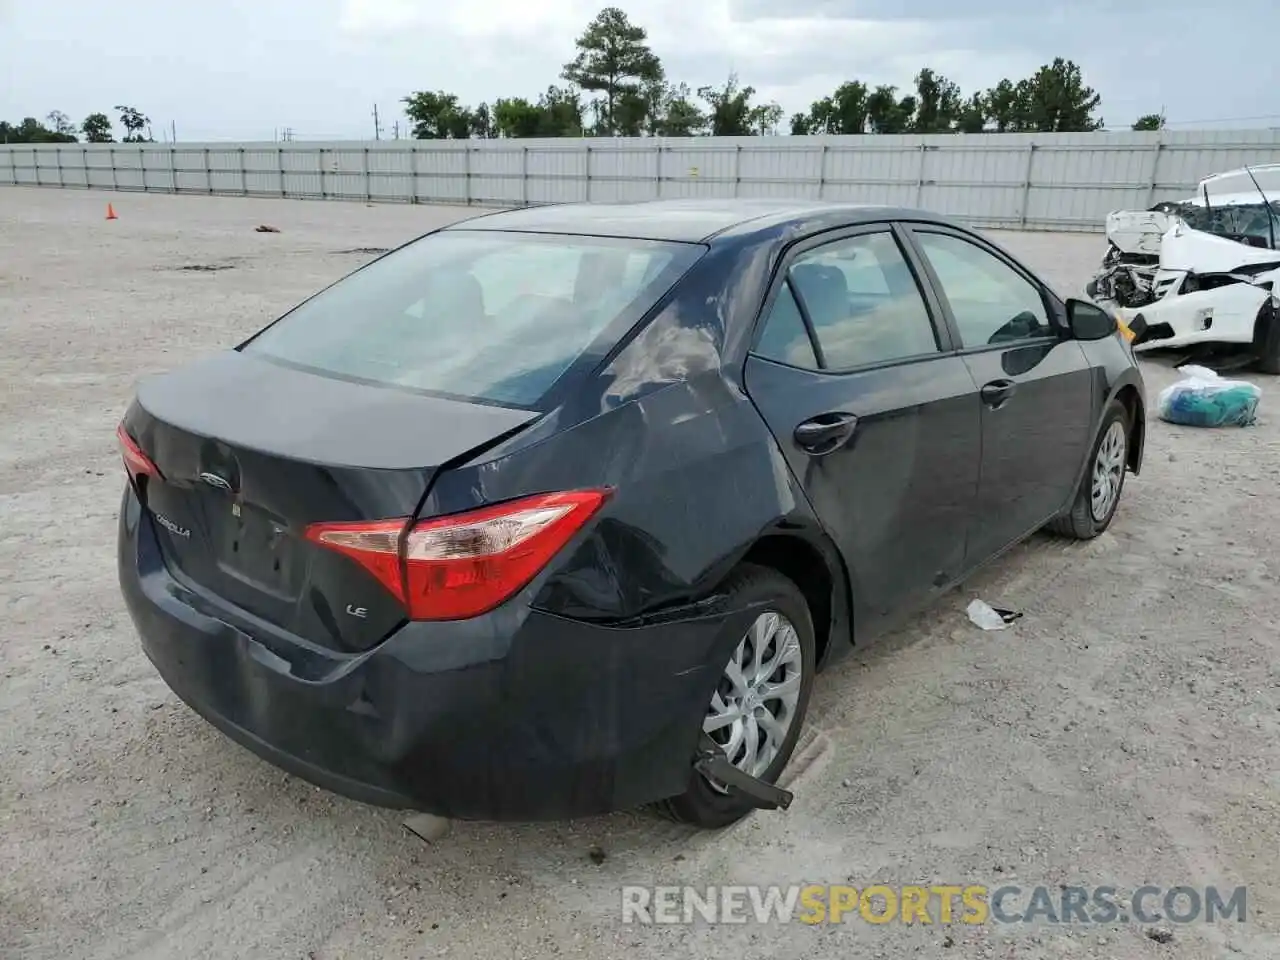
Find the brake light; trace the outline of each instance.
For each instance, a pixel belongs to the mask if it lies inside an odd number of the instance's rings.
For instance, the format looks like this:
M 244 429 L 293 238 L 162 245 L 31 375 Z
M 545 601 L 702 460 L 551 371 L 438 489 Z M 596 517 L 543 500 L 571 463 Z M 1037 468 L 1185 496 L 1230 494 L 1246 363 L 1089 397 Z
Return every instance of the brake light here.
M 350 557 L 376 577 L 403 604 L 411 620 L 449 620 L 470 618 L 494 609 L 528 584 L 601 506 L 609 493 L 603 489 L 537 495 L 451 516 L 428 519 L 410 526 L 406 520 L 313 524 L 306 529 L 306 538 Z
M 136 481 L 139 476 L 146 476 L 160 478 L 161 474 L 156 466 L 126 431 L 123 422 L 118 427 L 116 433 L 126 469 L 132 479 Z

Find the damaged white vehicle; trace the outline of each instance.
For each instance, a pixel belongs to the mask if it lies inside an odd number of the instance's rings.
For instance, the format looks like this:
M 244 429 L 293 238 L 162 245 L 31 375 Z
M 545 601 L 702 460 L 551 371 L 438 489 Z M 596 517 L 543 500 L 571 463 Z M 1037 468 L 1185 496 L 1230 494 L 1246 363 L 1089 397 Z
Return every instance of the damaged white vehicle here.
M 1117 211 L 1107 217 L 1108 248 L 1101 269 L 1087 287 L 1091 298 L 1113 304 L 1118 318 L 1129 331 L 1135 350 L 1181 348 L 1188 353 L 1232 351 L 1252 355 L 1265 373 L 1280 373 L 1280 308 L 1274 289 L 1280 279 L 1280 207 L 1268 198 L 1280 195 L 1280 163 L 1217 174 L 1200 182 L 1196 196 L 1177 203 L 1162 203 L 1148 211 Z

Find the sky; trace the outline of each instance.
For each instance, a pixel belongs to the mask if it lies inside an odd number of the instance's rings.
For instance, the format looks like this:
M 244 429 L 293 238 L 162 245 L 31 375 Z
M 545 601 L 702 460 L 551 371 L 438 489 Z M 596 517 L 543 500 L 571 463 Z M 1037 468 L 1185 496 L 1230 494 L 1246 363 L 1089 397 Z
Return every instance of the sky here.
M 127 103 L 149 116 L 157 141 L 176 131 L 178 140 L 269 140 L 288 127 L 296 140 L 372 138 L 377 104 L 384 138 L 405 127 L 400 99 L 416 90 L 447 90 L 470 104 L 503 96 L 537 97 L 574 55 L 573 40 L 607 0 L 182 0 L 0 0 L 0 118 L 14 121 L 60 109 L 78 123 L 87 114 Z M 848 79 L 909 86 L 921 65 L 956 80 L 966 94 L 1029 73 L 1058 55 L 1074 60 L 1102 98 L 1101 114 L 1110 128 L 1126 129 L 1137 116 L 1163 110 L 1174 128 L 1280 126 L 1280 93 L 1268 80 L 1280 30 L 1280 1 L 1076 0 L 1072 3 L 979 0 L 616 0 L 635 23 L 644 26 L 671 79 L 697 86 L 721 84 L 731 71 L 792 114 Z

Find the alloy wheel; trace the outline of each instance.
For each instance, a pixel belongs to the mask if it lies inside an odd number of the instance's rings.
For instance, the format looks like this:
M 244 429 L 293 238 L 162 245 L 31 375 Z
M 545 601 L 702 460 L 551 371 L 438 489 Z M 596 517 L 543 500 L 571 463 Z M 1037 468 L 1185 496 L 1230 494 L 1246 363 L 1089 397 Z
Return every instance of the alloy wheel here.
M 721 747 L 732 764 L 752 776 L 762 776 L 780 752 L 794 723 L 802 685 L 803 663 L 801 647 L 794 625 L 781 613 L 769 611 L 757 616 L 731 656 L 709 705 L 703 728 Z M 726 792 L 722 784 L 708 780 L 716 790 Z
M 1122 421 L 1114 420 L 1109 425 L 1098 448 L 1093 469 L 1091 492 L 1091 512 L 1094 520 L 1100 523 L 1106 520 L 1113 508 L 1119 493 L 1125 468 L 1126 454 L 1126 439 Z

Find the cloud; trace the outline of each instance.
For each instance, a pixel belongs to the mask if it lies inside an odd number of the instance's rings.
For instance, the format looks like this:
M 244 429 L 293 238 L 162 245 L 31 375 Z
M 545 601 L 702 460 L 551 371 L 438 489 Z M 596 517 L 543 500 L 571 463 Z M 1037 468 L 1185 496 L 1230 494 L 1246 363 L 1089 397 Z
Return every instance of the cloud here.
M 449 90 L 469 104 L 502 96 L 537 96 L 574 55 L 574 41 L 607 0 L 312 0 L 304 7 L 296 0 L 219 0 L 212 4 L 143 0 L 112 6 L 97 0 L 0 1 L 0 60 L 6 70 L 0 87 L 0 117 L 42 116 L 58 108 L 74 118 L 129 102 L 151 116 L 158 130 L 175 121 L 180 138 L 269 138 L 278 127 L 290 126 L 298 138 L 370 136 L 375 103 L 389 132 L 401 109 L 400 99 L 417 89 Z M 1280 5 L 1273 0 L 1232 0 L 1230 15 L 1206 14 L 1202 0 L 1089 0 L 1034 2 L 1023 0 L 669 0 L 622 0 L 632 21 L 645 27 L 671 78 L 696 86 L 722 84 L 731 72 L 790 114 L 849 79 L 907 87 L 926 64 L 973 93 L 1005 77 L 1020 78 L 1059 55 L 1075 60 L 1103 98 L 1103 114 L 1112 125 L 1126 126 L 1137 115 L 1165 108 L 1172 120 L 1280 114 L 1280 95 L 1266 81 L 1280 24 Z

